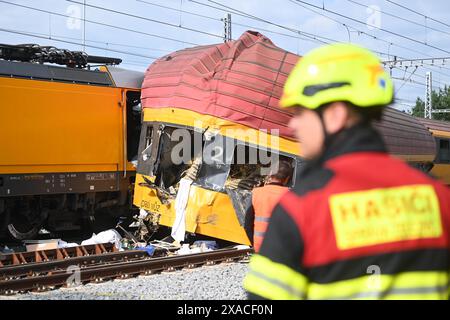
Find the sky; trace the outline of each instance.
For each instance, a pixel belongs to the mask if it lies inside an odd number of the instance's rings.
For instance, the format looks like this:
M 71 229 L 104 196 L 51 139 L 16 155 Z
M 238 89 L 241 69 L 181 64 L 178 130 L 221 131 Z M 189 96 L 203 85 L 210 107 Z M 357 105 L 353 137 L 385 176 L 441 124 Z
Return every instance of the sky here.
M 302 55 L 326 42 L 352 42 L 366 47 L 376 52 L 382 61 L 391 61 L 395 59 L 437 59 L 415 62 L 407 67 L 403 64 L 387 70 L 391 72 L 395 83 L 397 101 L 394 108 L 407 111 L 414 105 L 417 97 L 424 99 L 426 73 L 431 71 L 433 75 L 433 90 L 450 85 L 450 2 L 444 0 L 246 0 L 57 0 L 0 0 L 0 43 L 11 44 L 33 43 L 74 50 L 84 50 L 89 54 L 123 58 L 122 67 L 143 72 L 156 58 L 186 47 L 223 42 L 224 24 L 222 20 L 227 13 L 231 13 L 233 40 L 247 30 L 256 30 L 268 37 L 278 46 L 296 54 Z

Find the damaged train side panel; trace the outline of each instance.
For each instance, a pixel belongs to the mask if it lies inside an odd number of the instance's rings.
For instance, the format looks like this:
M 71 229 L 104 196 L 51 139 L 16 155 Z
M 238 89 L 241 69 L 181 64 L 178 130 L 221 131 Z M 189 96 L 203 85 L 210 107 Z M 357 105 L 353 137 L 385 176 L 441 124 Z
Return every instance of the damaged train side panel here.
M 245 215 L 251 203 L 251 191 L 254 187 L 261 186 L 268 172 L 267 167 L 280 157 L 290 160 L 295 167 L 300 161 L 294 154 L 296 144 L 292 144 L 292 153 L 281 152 L 266 145 L 259 145 L 263 139 L 256 135 L 256 141 L 251 141 L 242 135 L 232 137 L 224 135 L 225 131 L 218 131 L 207 128 L 195 128 L 183 125 L 158 121 L 144 121 L 139 149 L 138 170 L 134 200 L 135 205 L 159 217 L 159 224 L 174 227 L 181 223 L 177 218 L 182 213 L 185 232 L 197 233 L 244 244 L 250 244 L 244 225 Z M 145 110 L 145 120 L 156 120 L 154 114 Z M 177 134 L 177 129 L 186 130 L 183 139 L 178 139 L 181 135 Z M 180 201 L 181 197 L 186 199 L 184 205 Z M 177 157 L 183 157 L 182 161 L 176 161 Z M 173 113 L 181 110 L 172 109 Z

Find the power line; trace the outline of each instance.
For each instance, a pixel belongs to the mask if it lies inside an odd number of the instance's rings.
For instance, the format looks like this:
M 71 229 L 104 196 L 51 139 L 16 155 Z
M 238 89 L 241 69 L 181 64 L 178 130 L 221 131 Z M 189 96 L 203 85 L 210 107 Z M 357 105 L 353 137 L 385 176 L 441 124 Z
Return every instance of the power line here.
M 204 6 L 216 9 L 221 11 L 228 12 L 231 10 L 234 14 L 250 19 L 266 23 L 298 34 L 302 34 L 317 40 L 322 43 L 327 44 L 327 41 L 336 42 L 342 42 L 342 41 L 334 39 L 321 36 L 315 34 L 302 31 L 292 28 L 284 26 L 250 14 L 220 3 L 211 0 L 207 0 L 210 2 L 218 5 L 224 8 L 214 6 L 194 0 L 188 0 L 191 2 Z M 388 41 L 369 34 L 361 30 L 352 27 L 353 29 L 358 30 L 358 33 L 366 35 L 376 40 L 383 41 L 391 45 L 394 45 L 400 48 L 419 53 L 419 54 L 426 55 L 426 54 L 415 50 L 411 48 L 401 46 Z M 376 53 L 382 55 L 390 56 L 390 54 L 372 49 L 371 50 Z M 332 19 L 326 15 L 325 17 Z M 297 3 L 296 4 L 301 6 L 301 4 Z M 325 39 L 326 41 L 320 40 L 321 39 Z
M 432 61 L 433 64 L 435 62 L 433 61 L 438 61 L 442 60 L 443 64 L 444 63 L 448 60 L 450 60 L 450 57 L 441 57 L 437 58 L 422 58 L 408 59 L 404 59 L 388 61 L 384 61 L 383 63 L 388 64 L 400 64 L 408 62 L 422 62 L 423 64 L 423 61 Z
M 351 38 L 349 28 L 349 26 L 342 22 L 325 15 L 314 10 L 310 8 L 304 6 L 293 0 L 288 0 L 291 2 L 302 7 L 307 10 L 325 17 L 330 20 L 334 21 L 336 23 L 345 27 L 348 33 L 349 41 L 350 42 L 351 42 Z M 351 28 L 359 32 L 362 32 L 352 27 Z
M 191 2 L 204 6 L 216 9 L 221 11 L 228 12 L 232 11 L 233 14 L 258 21 L 263 22 L 267 24 L 273 25 L 278 27 L 289 31 L 300 35 L 303 35 L 323 44 L 324 43 L 328 43 L 319 39 L 326 39 L 328 38 L 324 37 L 305 32 L 292 28 L 286 27 L 264 19 L 248 14 L 233 8 L 227 7 L 230 10 L 226 10 L 207 4 L 193 0 L 188 0 Z M 332 39 L 331 40 L 331 41 L 336 42 L 336 40 Z M 226 7 L 225 5 L 219 4 L 220 5 L 224 7 Z M 329 37 L 328 40 L 330 40 Z
M 428 19 L 434 21 L 447 27 L 450 27 L 450 25 L 434 18 L 427 16 L 410 8 L 404 6 L 395 2 L 390 0 L 385 0 L 388 2 L 392 4 L 397 6 L 414 13 L 423 17 L 425 17 L 425 19 Z
M 260 21 L 286 29 L 292 32 L 301 32 L 301 31 L 290 28 L 285 27 L 267 20 L 263 19 L 247 13 L 211 0 L 207 1 L 220 5 L 228 10 L 226 10 L 213 6 L 196 1 L 190 0 L 190 1 L 198 4 L 207 6 L 218 10 L 225 11 L 231 10 L 234 14 L 240 15 L 244 17 Z M 396 45 L 397 47 L 412 51 L 415 50 L 410 48 L 401 46 L 379 38 L 362 31 L 350 26 L 353 29 L 374 39 L 388 43 L 391 45 Z M 312 10 L 316 13 L 324 16 L 347 27 L 347 25 L 334 19 L 320 13 L 315 12 L 313 9 L 307 8 L 308 10 Z M 327 38 L 320 36 L 314 35 L 315 37 L 326 39 L 333 42 L 340 42 L 339 40 Z M 385 55 L 389 56 L 389 52 L 388 54 L 374 50 L 371 50 L 379 54 Z M 295 3 L 299 5 L 303 7 L 300 3 Z M 423 54 L 422 52 L 417 51 L 418 53 Z M 308 33 L 302 32 L 306 35 Z M 312 35 L 314 34 L 310 34 L 308 35 Z
M 181 13 L 183 13 L 202 18 L 214 21 L 221 22 L 221 19 L 208 16 L 200 14 L 185 10 L 179 9 L 158 4 L 147 1 L 141 0 L 135 0 L 138 2 L 153 6 L 170 10 Z M 283 36 L 291 38 L 298 39 L 306 41 L 318 42 L 310 38 L 302 37 L 280 32 L 275 31 L 258 27 L 245 24 L 239 23 L 232 21 L 232 25 L 253 29 L 269 33 Z
M 231 12 L 236 15 L 241 16 L 245 18 L 250 19 L 261 22 L 278 27 L 279 28 L 287 30 L 296 34 L 300 34 L 310 38 L 322 44 L 328 44 L 332 42 L 342 42 L 342 41 L 335 39 L 318 35 L 311 33 L 288 27 L 279 24 L 247 13 L 239 10 L 213 1 L 208 1 L 215 3 L 225 8 L 218 7 L 208 4 L 204 3 L 194 0 L 188 0 L 199 5 L 200 5 L 218 10 L 225 12 Z M 391 56 L 387 53 L 375 50 L 371 50 L 380 55 Z M 254 27 L 257 29 L 264 30 L 264 29 Z M 243 26 L 251 27 L 252 26 L 242 25 Z M 283 34 L 282 35 L 288 36 L 290 35 Z M 235 23 L 237 25 L 241 25 L 236 23 Z M 274 31 L 268 31 L 273 32 Z
M 140 0 L 135 0 L 138 2 L 153 6 L 170 10 L 183 13 L 189 14 L 194 16 L 201 17 L 207 19 L 216 21 L 221 22 L 221 19 L 199 14 L 184 10 L 166 6 L 154 3 L 148 1 Z
M 420 67 L 424 67 L 425 69 L 432 70 L 431 67 L 439 68 L 443 68 L 445 64 L 447 60 L 450 60 L 450 57 L 446 57 L 442 58 L 425 58 L 407 59 L 403 59 L 387 61 L 386 61 L 381 62 L 386 66 L 390 67 L 394 66 L 407 67 L 413 67 L 417 66 Z M 449 76 L 449 74 L 443 73 L 442 72 L 433 70 L 433 72 L 444 76 Z M 439 63 L 439 61 L 442 61 L 442 66 L 437 65 L 434 63 Z M 424 63 L 427 61 L 431 61 L 431 64 Z M 444 68 L 445 69 L 449 70 L 447 69 L 449 68 Z
M 416 68 L 421 67 L 418 65 L 414 65 L 416 66 L 404 66 L 405 69 L 400 69 L 403 67 L 393 66 L 391 67 L 394 68 L 406 73 L 410 67 Z M 426 77 L 422 75 L 418 74 L 415 74 L 416 77 L 419 77 L 423 79 L 426 79 Z M 434 82 L 440 85 L 446 85 L 446 84 L 439 81 L 436 81 Z
M 199 30 L 175 24 L 145 17 L 136 15 L 129 13 L 124 12 L 115 10 L 109 8 L 101 7 L 89 4 L 86 4 L 86 6 L 100 10 L 113 13 L 146 21 L 166 25 L 172 27 L 179 28 L 198 33 L 214 37 L 221 38 L 223 36 Z M 83 3 L 72 0 L 67 0 L 65 1 L 77 4 L 82 5 Z
M 450 35 L 450 32 L 442 31 L 444 30 L 437 29 L 415 21 L 404 18 L 386 11 L 383 11 L 379 9 L 373 9 L 378 12 L 406 22 L 419 26 L 424 27 L 427 29 L 431 30 L 445 34 Z M 367 5 L 356 1 L 354 0 L 346 0 L 349 2 L 359 6 L 367 8 Z
M 339 24 L 341 24 L 347 28 L 349 27 L 355 30 L 359 34 L 363 34 L 375 40 L 381 41 L 400 48 L 418 53 L 420 54 L 430 56 L 426 54 L 411 48 L 399 45 L 394 43 L 380 38 L 361 30 L 345 24 L 340 21 L 339 21 L 313 9 L 307 7 L 303 5 L 296 0 L 289 0 L 289 1 L 294 3 L 299 6 L 300 6 L 305 9 L 313 12 L 331 20 Z M 422 61 L 421 68 L 425 65 L 433 68 L 433 64 L 429 65 L 425 64 Z M 433 58 L 430 58 L 429 60 L 433 60 Z M 371 50 L 373 51 L 378 53 L 377 51 Z M 423 60 L 428 60 L 429 59 L 422 59 Z M 446 68 L 443 68 L 449 70 L 450 70 L 450 69 Z M 417 59 L 417 60 L 421 60 L 421 59 Z M 434 71 L 438 73 L 440 72 Z M 403 59 L 406 60 L 408 59 Z
M 32 37 L 37 38 L 48 40 L 70 44 L 82 46 L 84 44 L 83 43 L 64 40 L 52 37 L 53 36 L 41 36 L 34 34 L 26 32 L 16 30 L 12 30 L 0 28 L 0 31 L 10 33 L 23 35 Z M 154 59 L 158 59 L 158 57 L 148 56 L 140 54 L 134 53 L 118 50 L 86 44 L 85 46 L 87 47 L 104 50 L 111 52 L 119 53 L 134 56 L 146 58 L 156 60 Z
M 3 3 L 14 6 L 24 8 L 35 11 L 50 14 L 57 16 L 83 21 L 93 24 L 125 31 L 143 35 L 153 37 L 185 44 L 194 45 L 199 45 L 201 44 L 181 40 L 164 36 L 159 35 L 145 32 L 126 28 L 108 24 L 96 21 L 85 19 L 75 17 L 59 13 L 28 6 L 14 3 L 8 1 L 0 0 L 0 3 Z
M 403 35 L 393 31 L 385 29 L 380 27 L 379 30 L 392 35 L 411 41 L 422 45 L 427 46 L 436 50 L 450 54 L 450 51 L 434 46 L 413 38 L 406 36 Z M 321 7 L 301 0 L 294 0 L 297 2 L 325 11 L 344 18 L 355 22 L 361 24 L 366 25 L 367 23 L 363 21 L 353 18 L 332 10 L 326 9 L 325 7 Z M 208 0 L 212 2 L 214 1 L 210 0 Z
M 400 87 L 396 89 L 395 94 L 399 94 L 397 93 L 402 89 L 406 82 L 410 80 L 413 75 L 417 70 L 417 66 L 414 70 L 409 76 L 403 83 Z
M 145 47 L 125 44 L 112 42 L 108 42 L 95 40 L 85 39 L 86 42 L 97 43 L 101 44 L 117 46 L 122 47 L 139 49 L 153 51 L 157 51 L 170 53 L 171 52 L 175 50 L 169 50 L 157 48 Z M 30 32 L 19 30 L 18 31 L 36 35 L 56 37 L 62 39 L 67 39 L 72 40 L 83 41 L 83 39 L 81 38 L 72 37 L 57 35 L 49 35 L 44 33 Z

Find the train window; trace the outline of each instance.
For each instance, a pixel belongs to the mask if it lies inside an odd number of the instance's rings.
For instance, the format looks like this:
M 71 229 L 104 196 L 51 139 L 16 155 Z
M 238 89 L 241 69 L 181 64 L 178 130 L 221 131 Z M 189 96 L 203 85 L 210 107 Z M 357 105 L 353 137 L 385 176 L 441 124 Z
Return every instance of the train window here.
M 206 139 L 204 146 L 202 164 L 196 183 L 208 189 L 223 192 L 226 180 L 229 174 L 230 167 L 233 157 L 234 140 L 218 135 L 214 135 Z
M 272 167 L 281 161 L 285 161 L 290 163 L 295 173 L 296 163 L 294 158 L 282 155 L 260 148 L 258 148 L 241 144 L 238 144 L 235 149 L 233 162 L 232 163 L 230 172 L 225 185 L 228 188 L 235 189 L 237 188 L 251 190 L 255 187 L 262 186 L 265 180 L 270 173 Z M 292 175 L 287 186 L 292 187 L 294 180 Z
M 270 165 L 278 160 L 283 160 L 291 163 L 295 171 L 297 166 L 296 159 L 278 154 L 259 148 L 245 145 L 241 143 L 237 143 L 233 140 L 222 137 L 218 137 L 212 141 L 207 141 L 205 145 L 204 160 L 196 183 L 206 188 L 217 191 L 229 193 L 229 190 L 246 190 L 250 191 L 255 187 L 263 185 L 265 179 L 270 171 Z M 287 186 L 292 187 L 294 180 L 292 176 Z M 207 157 L 210 157 L 215 160 L 207 164 Z M 212 153 L 207 150 L 216 150 L 220 153 Z
M 199 138 L 202 139 L 201 134 L 191 129 L 166 126 L 162 132 L 159 141 L 159 149 L 156 160 L 155 167 L 156 185 L 164 189 L 168 189 L 172 187 L 176 189 L 177 184 L 183 177 L 188 176 L 194 181 L 200 166 L 201 158 L 201 154 L 197 149 L 195 143 Z M 200 139 L 200 148 L 203 141 Z
M 439 162 L 444 163 L 450 163 L 450 141 L 448 140 L 440 139 L 439 144 Z
M 141 140 L 138 162 L 138 168 L 137 170 L 139 174 L 149 175 L 152 169 L 153 165 L 151 157 L 152 148 L 153 144 L 153 123 L 146 123 L 142 128 L 140 142 Z
M 141 113 L 140 92 L 136 91 L 128 91 L 126 95 L 127 100 L 126 105 L 127 129 L 127 161 L 137 161 L 139 143 L 139 139 L 141 128 Z
M 251 200 L 252 190 L 256 187 L 262 186 L 271 172 L 276 169 L 278 164 L 282 161 L 290 163 L 293 169 L 293 173 L 288 182 L 288 187 L 292 187 L 294 181 L 293 177 L 296 170 L 297 163 L 295 159 L 290 157 L 286 156 L 264 149 L 242 144 L 238 144 L 234 149 L 233 160 L 231 165 L 229 174 L 225 183 L 225 190 L 231 200 L 239 222 L 241 226 L 244 226 L 246 217 L 248 210 L 251 206 Z

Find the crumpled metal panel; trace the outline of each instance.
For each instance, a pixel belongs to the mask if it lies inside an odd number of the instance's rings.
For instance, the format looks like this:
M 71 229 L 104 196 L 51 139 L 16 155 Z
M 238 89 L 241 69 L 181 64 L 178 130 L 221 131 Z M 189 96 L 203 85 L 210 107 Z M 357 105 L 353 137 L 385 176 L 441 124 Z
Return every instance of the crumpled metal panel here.
M 174 52 L 155 61 L 147 70 L 142 87 L 141 99 L 144 108 L 163 108 L 170 107 L 187 109 L 200 113 L 214 116 L 257 129 L 279 129 L 281 136 L 293 139 L 293 133 L 287 126 L 292 115 L 289 109 L 280 109 L 279 103 L 284 83 L 299 57 L 276 46 L 266 37 L 256 32 L 247 31 L 237 40 L 215 45 L 195 47 Z

